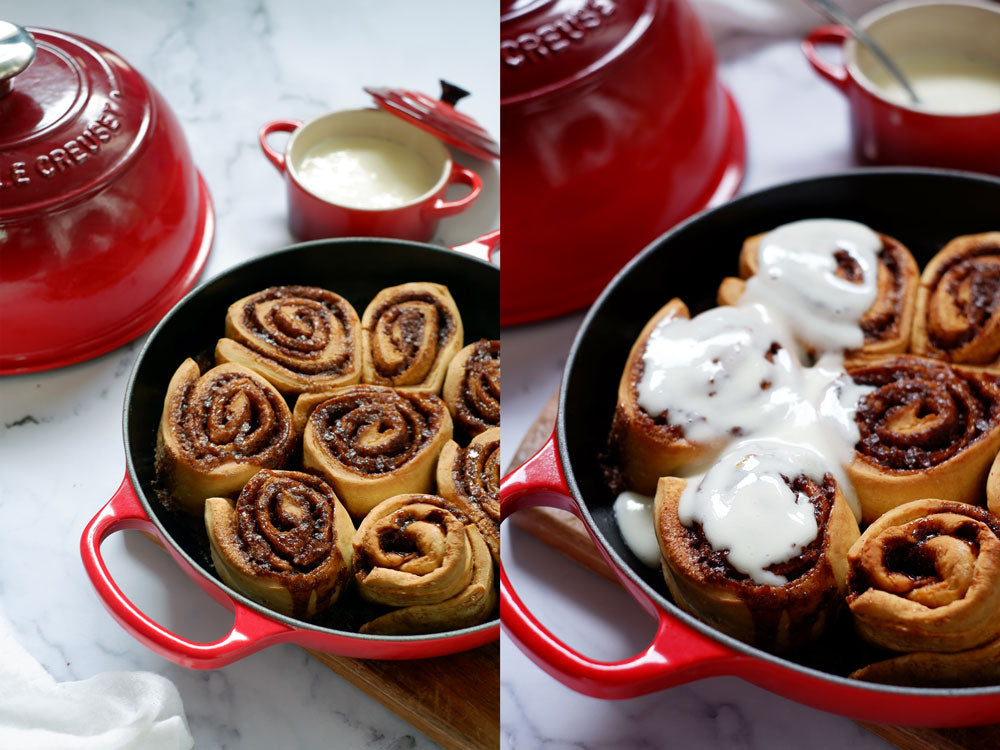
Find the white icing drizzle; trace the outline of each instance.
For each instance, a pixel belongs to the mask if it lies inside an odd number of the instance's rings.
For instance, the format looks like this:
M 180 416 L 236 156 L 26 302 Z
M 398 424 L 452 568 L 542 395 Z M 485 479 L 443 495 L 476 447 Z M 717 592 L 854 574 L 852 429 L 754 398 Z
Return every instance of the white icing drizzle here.
M 622 492 L 614 504 L 615 518 L 621 534 L 627 546 L 640 561 L 652 568 L 659 567 L 660 553 L 656 534 L 653 507 L 654 498 L 633 492 Z
M 652 333 L 643 355 L 643 374 L 637 386 L 639 406 L 654 416 L 666 412 L 671 424 L 682 426 L 687 440 L 721 445 L 721 457 L 712 457 L 710 469 L 689 476 L 678 513 L 685 526 L 700 525 L 710 546 L 725 553 L 732 566 L 762 584 L 777 585 L 786 582 L 765 568 L 795 558 L 818 534 L 812 503 L 789 490 L 787 482 L 803 475 L 821 485 L 826 474 L 832 474 L 856 517 L 860 519 L 860 504 L 843 468 L 852 460 L 859 433 L 854 416 L 859 399 L 872 388 L 855 384 L 843 371 L 843 350 L 862 346 L 864 336 L 857 322 L 875 300 L 879 238 L 871 229 L 853 222 L 824 219 L 797 222 L 777 228 L 762 238 L 759 269 L 737 306 L 712 308 L 690 320 L 675 317 L 661 322 Z M 615 512 L 626 543 L 640 559 L 655 568 L 659 558 L 651 556 L 647 538 L 655 535 L 652 514 L 641 512 L 634 493 L 622 493 L 615 502 Z M 838 249 L 847 252 L 859 266 L 864 282 L 858 285 L 836 277 Z M 805 349 L 820 356 L 811 366 L 804 366 Z M 644 534 L 637 526 L 643 521 L 649 526 Z

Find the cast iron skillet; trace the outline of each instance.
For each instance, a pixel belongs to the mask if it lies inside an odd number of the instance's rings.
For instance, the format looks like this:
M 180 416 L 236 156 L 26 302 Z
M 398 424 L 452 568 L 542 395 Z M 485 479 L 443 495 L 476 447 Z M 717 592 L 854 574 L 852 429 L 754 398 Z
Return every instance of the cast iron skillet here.
M 292 642 L 321 651 L 364 658 L 398 659 L 431 657 L 472 648 L 498 638 L 500 624 L 495 620 L 473 627 L 425 636 L 370 636 L 352 632 L 366 618 L 359 597 L 341 614 L 310 623 L 272 612 L 221 583 L 211 565 L 203 524 L 166 509 L 157 497 L 153 483 L 155 438 L 167 385 L 176 368 L 188 356 L 210 360 L 217 339 L 223 335 L 226 310 L 233 301 L 272 285 L 301 284 L 325 287 L 346 297 L 360 314 L 380 289 L 410 281 L 438 282 L 449 287 L 462 317 L 466 342 L 499 336 L 499 268 L 469 254 L 486 257 L 500 239 L 498 231 L 458 249 L 468 255 L 422 243 L 382 239 L 332 239 L 303 243 L 236 266 L 187 295 L 159 323 L 140 352 L 129 381 L 124 403 L 124 433 L 127 473 L 117 493 L 86 527 L 80 545 L 85 567 L 105 606 L 122 626 L 154 651 L 180 664 L 200 668 L 220 667 L 274 643 Z M 216 643 L 191 643 L 149 619 L 126 598 L 112 579 L 100 555 L 100 543 L 113 532 L 136 527 L 158 537 L 177 562 L 211 597 L 236 613 L 232 631 Z
M 950 171 L 903 169 L 868 169 L 797 181 L 754 193 L 688 220 L 653 242 L 611 281 L 586 317 L 572 347 L 562 381 L 557 426 L 552 438 L 532 459 L 502 480 L 501 517 L 533 505 L 557 506 L 578 514 L 624 586 L 660 623 L 651 646 L 635 657 L 613 664 L 597 662 L 573 651 L 550 634 L 523 605 L 501 569 L 501 616 L 504 627 L 536 663 L 565 684 L 587 695 L 609 698 L 632 697 L 712 675 L 736 675 L 797 701 L 860 719 L 897 724 L 940 726 L 982 724 L 1000 720 L 1000 687 L 957 689 L 922 689 L 881 686 L 846 679 L 845 674 L 866 663 L 866 647 L 850 634 L 790 660 L 777 657 L 717 632 L 672 604 L 660 571 L 647 568 L 632 555 L 621 538 L 612 512 L 612 498 L 597 460 L 605 448 L 617 395 L 618 381 L 631 346 L 648 319 L 669 299 L 678 295 L 697 311 L 713 305 L 720 278 L 737 273 L 737 257 L 744 238 L 797 219 L 829 217 L 857 220 L 898 239 L 908 246 L 922 267 L 951 237 L 1000 229 L 1000 179 Z

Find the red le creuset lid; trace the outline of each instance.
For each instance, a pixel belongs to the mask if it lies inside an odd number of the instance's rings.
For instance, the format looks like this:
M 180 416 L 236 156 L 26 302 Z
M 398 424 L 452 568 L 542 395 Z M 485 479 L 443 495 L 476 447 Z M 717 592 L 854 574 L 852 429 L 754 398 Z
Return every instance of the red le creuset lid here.
M 472 118 L 456 109 L 457 102 L 470 93 L 455 85 L 441 80 L 442 93 L 440 101 L 422 93 L 407 90 L 382 87 L 364 87 L 365 91 L 372 96 L 380 108 L 407 121 L 446 143 L 478 158 L 489 161 L 499 158 L 500 154 L 499 146 L 484 128 Z
M 193 285 L 207 258 L 215 228 L 209 193 L 193 165 L 180 125 L 158 93 L 121 57 L 99 44 L 59 31 L 22 28 L 0 20 L 0 312 L 0 375 L 38 371 L 82 361 L 121 345 L 148 329 Z

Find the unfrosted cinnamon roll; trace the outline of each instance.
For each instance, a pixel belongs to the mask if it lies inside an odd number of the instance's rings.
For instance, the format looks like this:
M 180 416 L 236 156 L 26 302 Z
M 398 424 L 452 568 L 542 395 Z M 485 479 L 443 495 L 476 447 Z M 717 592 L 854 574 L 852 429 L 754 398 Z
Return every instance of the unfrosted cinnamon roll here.
M 984 508 L 946 500 L 922 499 L 894 508 L 872 523 L 849 551 L 848 602 L 858 631 L 868 642 L 897 651 L 957 652 L 977 648 L 1000 637 L 1000 522 Z
M 661 551 L 663 575 L 677 605 L 729 635 L 767 650 L 786 651 L 818 637 L 837 619 L 843 603 L 847 571 L 846 551 L 859 536 L 858 525 L 837 483 L 817 452 L 773 441 L 760 440 L 743 443 L 726 453 L 701 479 L 660 478 L 654 502 L 655 529 Z
M 654 495 L 658 478 L 680 473 L 687 474 L 708 462 L 750 423 L 760 425 L 769 419 L 780 420 L 787 416 L 790 400 L 769 398 L 775 393 L 789 388 L 798 371 L 790 353 L 775 341 L 754 311 L 728 307 L 715 308 L 690 320 L 687 308 L 680 299 L 672 299 L 649 320 L 632 347 L 619 383 L 617 403 L 609 442 L 610 461 L 620 472 L 623 486 L 645 495 Z
M 214 354 L 218 363 L 235 362 L 252 369 L 267 379 L 283 393 L 290 394 L 330 389 L 359 382 L 361 377 L 362 345 L 359 317 L 348 301 L 339 295 L 321 288 L 304 286 L 276 286 L 245 297 L 229 306 L 225 324 L 226 338 L 220 339 Z
M 454 441 L 449 441 L 442 451 L 437 464 L 437 491 L 476 524 L 490 550 L 495 562 L 500 561 L 499 516 L 500 449 L 501 431 L 499 427 L 493 427 L 479 434 L 464 449 Z
M 922 652 L 910 653 L 874 663 L 853 672 L 849 676 L 854 679 L 877 683 L 916 687 L 970 687 L 1000 684 L 1000 638 L 980 647 L 956 653 Z
M 860 432 L 854 459 L 846 469 L 861 502 L 863 521 L 868 524 L 892 508 L 914 500 L 930 497 L 944 497 L 961 502 L 984 504 L 987 472 L 1000 447 L 1000 375 L 909 355 L 888 356 L 848 371 L 855 384 L 872 388 L 858 403 L 854 417 Z
M 238 364 L 225 364 L 214 367 L 202 375 L 195 361 L 187 358 L 177 370 L 169 383 L 157 436 L 156 457 L 157 476 L 178 506 L 189 513 L 201 515 L 205 498 L 216 496 L 234 496 L 253 475 L 263 468 L 279 468 L 284 466 L 293 448 L 293 435 L 290 411 L 278 390 L 258 374 Z
M 297 618 L 308 618 L 325 609 L 337 600 L 350 578 L 352 568 L 354 528 L 349 515 L 327 483 L 313 475 L 295 471 L 274 471 L 265 469 L 255 474 L 244 487 L 235 503 L 227 498 L 209 498 L 205 505 L 205 524 L 215 567 L 224 582 L 267 607 Z
M 405 493 L 432 491 L 437 460 L 442 448 L 452 438 L 452 420 L 441 398 L 430 394 L 403 392 L 381 386 L 357 385 L 336 390 L 311 411 L 305 426 L 303 437 L 303 463 L 305 468 L 319 471 L 331 484 L 352 515 L 360 518 L 386 498 Z
M 371 602 L 400 608 L 379 617 L 363 626 L 361 632 L 388 635 L 436 632 L 470 626 L 484 621 L 495 607 L 496 595 L 493 585 L 493 563 L 488 549 L 475 525 L 470 524 L 460 511 L 442 497 L 423 494 L 405 494 L 388 499 L 373 508 L 361 523 L 354 537 L 355 579 L 361 596 Z
M 448 366 L 444 383 L 442 396 L 452 415 L 457 430 L 464 435 L 473 436 L 500 424 L 500 341 L 482 339 L 459 350 Z
M 990 511 L 1000 518 L 1000 453 L 999 453 L 994 461 L 987 480 L 987 504 Z
M 919 267 L 909 250 L 897 240 L 887 235 L 876 233 L 880 246 L 876 251 L 877 264 L 874 301 L 863 313 L 857 322 L 863 333 L 863 345 L 851 351 L 851 355 L 873 355 L 906 351 L 909 344 L 920 277 Z M 748 238 L 744 243 L 739 260 L 740 279 L 725 278 L 717 291 L 719 304 L 736 305 L 745 290 L 745 280 L 755 276 L 759 269 L 761 244 L 769 233 L 762 233 Z M 843 281 L 860 284 L 864 277 L 864 270 L 856 257 L 842 247 L 833 251 L 830 261 L 834 276 Z M 800 287 L 795 291 L 807 298 L 814 292 L 808 288 Z M 823 223 L 829 220 L 809 220 L 798 224 Z M 812 342 L 804 342 L 809 350 Z
M 449 362 L 462 347 L 464 335 L 460 314 L 446 286 L 425 282 L 412 282 L 381 290 L 367 307 L 362 318 L 363 340 L 363 359 L 362 382 L 388 386 L 399 389 L 439 394 Z
M 1000 366 L 1000 231 L 963 236 L 951 240 L 928 264 L 921 277 L 912 337 L 912 349 L 915 353 L 959 363 Z

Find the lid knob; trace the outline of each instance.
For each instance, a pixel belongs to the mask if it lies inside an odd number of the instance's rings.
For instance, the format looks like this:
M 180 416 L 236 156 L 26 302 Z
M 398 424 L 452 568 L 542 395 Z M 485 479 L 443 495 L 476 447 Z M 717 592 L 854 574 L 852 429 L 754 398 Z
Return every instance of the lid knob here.
M 25 29 L 15 24 L 0 20 L 0 98 L 10 92 L 13 78 L 29 66 L 35 57 L 36 49 L 34 39 Z
M 470 92 L 458 86 L 440 79 L 441 91 L 441 100 L 446 103 L 455 106 L 459 100 L 469 95 Z

